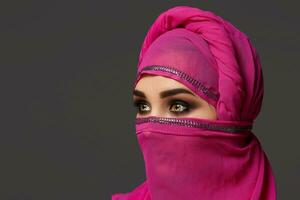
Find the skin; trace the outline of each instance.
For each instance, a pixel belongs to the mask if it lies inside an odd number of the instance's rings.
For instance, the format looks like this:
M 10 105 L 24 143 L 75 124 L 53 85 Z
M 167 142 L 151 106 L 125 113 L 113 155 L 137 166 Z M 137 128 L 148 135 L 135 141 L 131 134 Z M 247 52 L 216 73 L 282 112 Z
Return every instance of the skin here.
M 184 85 L 177 81 L 173 79 L 161 76 L 154 75 L 144 74 L 136 86 L 133 95 L 134 106 L 137 108 L 137 112 L 136 117 L 158 116 L 159 117 L 192 117 L 205 119 L 216 120 L 217 116 L 215 107 L 197 95 Z M 177 92 L 170 92 L 162 97 L 160 95 L 163 91 L 178 89 Z M 181 92 L 180 88 L 185 90 Z

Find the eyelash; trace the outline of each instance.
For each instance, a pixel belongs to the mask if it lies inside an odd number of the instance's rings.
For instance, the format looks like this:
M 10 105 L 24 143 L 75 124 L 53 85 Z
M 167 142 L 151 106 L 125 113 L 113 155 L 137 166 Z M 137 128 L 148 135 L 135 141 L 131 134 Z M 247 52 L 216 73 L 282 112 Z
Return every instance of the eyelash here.
M 190 111 L 193 107 L 194 106 L 182 100 L 176 99 L 175 100 L 171 100 L 168 104 L 170 109 L 175 105 L 180 105 L 184 107 L 183 110 L 184 111 L 169 111 L 171 112 L 175 115 L 179 115 L 184 114 Z M 139 114 L 145 114 L 149 111 L 141 111 L 140 108 L 141 106 L 146 104 L 146 105 L 150 107 L 146 100 L 138 100 L 134 102 L 134 105 L 137 109 Z

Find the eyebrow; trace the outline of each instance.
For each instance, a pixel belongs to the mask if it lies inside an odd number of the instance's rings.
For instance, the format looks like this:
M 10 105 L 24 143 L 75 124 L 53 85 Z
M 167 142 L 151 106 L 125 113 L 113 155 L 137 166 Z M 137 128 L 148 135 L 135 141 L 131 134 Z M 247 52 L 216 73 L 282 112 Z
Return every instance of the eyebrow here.
M 190 94 L 194 96 L 196 96 L 193 93 L 183 88 L 177 88 L 173 89 L 167 90 L 160 92 L 160 98 L 165 98 L 167 97 L 176 95 L 182 93 Z M 133 93 L 133 95 L 141 97 L 146 98 L 146 96 L 142 91 L 138 90 L 134 90 Z

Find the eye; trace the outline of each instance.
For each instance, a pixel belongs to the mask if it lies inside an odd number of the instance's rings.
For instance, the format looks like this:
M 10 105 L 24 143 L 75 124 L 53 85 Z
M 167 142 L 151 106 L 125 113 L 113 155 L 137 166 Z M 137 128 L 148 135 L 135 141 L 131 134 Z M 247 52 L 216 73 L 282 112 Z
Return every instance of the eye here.
M 137 109 L 138 113 L 142 114 L 147 112 L 150 111 L 150 107 L 146 101 L 143 101 L 139 100 L 141 101 L 136 101 L 135 100 L 134 105 Z
M 183 101 L 175 100 L 177 101 L 174 101 L 171 103 L 170 110 L 172 112 L 175 114 L 179 114 L 184 113 L 189 111 L 190 107 L 191 106 L 187 103 Z

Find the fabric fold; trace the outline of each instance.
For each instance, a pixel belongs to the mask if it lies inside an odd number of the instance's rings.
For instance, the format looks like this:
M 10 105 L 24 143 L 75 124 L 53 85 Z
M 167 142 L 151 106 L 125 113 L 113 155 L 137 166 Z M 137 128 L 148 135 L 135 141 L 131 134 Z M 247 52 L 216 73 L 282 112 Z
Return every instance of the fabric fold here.
M 255 120 L 261 109 L 264 91 L 264 86 L 262 70 L 259 55 L 247 35 L 240 31 L 229 22 L 216 15 L 212 12 L 189 6 L 175 6 L 161 13 L 149 29 L 142 44 L 138 62 L 136 78 L 133 85 L 133 90 L 144 74 L 158 75 L 173 79 L 183 84 L 216 108 L 217 120 L 212 120 L 189 117 L 168 118 L 155 116 L 137 118 L 135 122 L 137 139 L 145 162 L 146 180 L 130 192 L 112 194 L 112 200 L 218 200 L 276 200 L 276 183 L 271 164 L 261 144 L 253 131 Z

